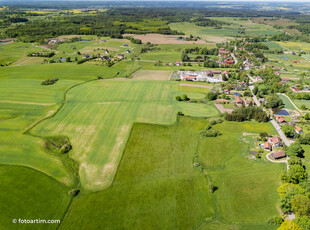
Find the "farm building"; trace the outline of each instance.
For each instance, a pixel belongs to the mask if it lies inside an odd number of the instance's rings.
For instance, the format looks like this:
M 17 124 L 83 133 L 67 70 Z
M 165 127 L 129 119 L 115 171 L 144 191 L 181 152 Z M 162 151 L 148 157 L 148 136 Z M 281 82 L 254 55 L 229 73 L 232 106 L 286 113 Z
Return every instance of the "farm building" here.
M 286 157 L 286 155 L 284 151 L 280 151 L 276 152 L 272 153 L 271 152 L 270 157 L 275 160 L 276 159 L 280 159 Z
M 213 76 L 213 72 L 210 70 L 206 70 L 208 71 L 180 71 L 178 72 L 179 80 L 196 81 L 213 82 L 222 82 L 222 77 L 221 75 Z

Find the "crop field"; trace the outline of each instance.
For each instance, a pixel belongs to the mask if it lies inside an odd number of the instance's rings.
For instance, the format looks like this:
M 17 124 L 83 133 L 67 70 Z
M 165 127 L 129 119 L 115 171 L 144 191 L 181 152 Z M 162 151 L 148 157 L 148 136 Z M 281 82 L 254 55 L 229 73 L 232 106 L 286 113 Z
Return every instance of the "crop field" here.
M 2 138 L 0 145 L 0 164 L 24 165 L 38 170 L 70 186 L 72 183 L 72 178 L 68 171 L 63 167 L 63 163 L 55 156 L 46 153 L 43 148 L 43 142 L 41 139 L 21 134 L 37 121 L 54 112 L 62 99 L 64 90 L 77 83 L 76 81 L 60 81 L 57 85 L 42 87 L 39 80 L 22 80 L 0 79 L 0 134 Z
M 80 216 L 88 219 L 87 226 L 94 229 L 103 226 L 110 228 L 144 229 L 147 225 L 151 229 L 187 229 L 191 228 L 208 229 L 216 229 L 215 226 L 222 226 L 228 229 L 275 229 L 275 227 L 265 224 L 266 219 L 277 214 L 276 204 L 278 195 L 276 189 L 280 180 L 280 175 L 283 169 L 282 165 L 274 165 L 264 160 L 257 161 L 248 159 L 248 140 L 242 136 L 242 132 L 258 133 L 264 131 L 274 135 L 275 131 L 271 124 L 226 122 L 214 127 L 224 135 L 216 138 L 199 138 L 199 131 L 207 125 L 206 120 L 181 117 L 177 125 L 167 126 L 144 124 L 135 124 L 132 131 L 117 173 L 112 186 L 105 190 L 89 195 L 82 195 L 74 200 L 71 210 L 62 224 L 61 229 L 65 229 L 69 226 L 87 227 Z M 219 189 L 213 194 L 209 193 L 207 188 L 211 180 Z M 193 162 L 197 153 L 199 157 L 200 168 L 193 167 Z M 201 170 L 203 166 L 206 170 L 207 178 Z M 95 214 L 90 210 L 95 209 L 100 211 Z
M 133 122 L 142 122 L 160 124 L 171 124 L 175 122 L 176 112 L 181 111 L 185 114 L 197 116 L 212 116 L 217 115 L 217 110 L 211 105 L 179 103 L 174 98 L 178 91 L 178 82 L 146 81 L 97 81 L 82 85 L 69 92 L 68 101 L 64 107 L 55 117 L 43 122 L 39 126 L 35 127 L 34 132 L 43 136 L 48 136 L 61 135 L 69 137 L 74 147 L 72 154 L 73 158 L 80 163 L 80 172 L 81 182 L 83 187 L 91 190 L 97 190 L 107 187 L 112 181 L 128 137 Z
M 304 50 L 309 51 L 310 49 L 310 45 L 309 43 L 299 42 L 276 42 L 289 50 L 297 51 Z
M 39 79 L 43 80 L 56 77 L 62 80 L 88 80 L 97 78 L 99 76 L 106 78 L 116 76 L 122 77 L 129 76 L 134 72 L 141 67 L 141 63 L 128 60 L 124 60 L 114 65 L 113 68 L 110 68 L 103 66 L 88 64 L 77 65 L 76 63 L 58 63 L 50 64 L 36 65 L 34 69 L 32 65 L 21 66 L 17 66 L 6 68 L 1 69 L 1 76 L 6 78 L 17 79 Z

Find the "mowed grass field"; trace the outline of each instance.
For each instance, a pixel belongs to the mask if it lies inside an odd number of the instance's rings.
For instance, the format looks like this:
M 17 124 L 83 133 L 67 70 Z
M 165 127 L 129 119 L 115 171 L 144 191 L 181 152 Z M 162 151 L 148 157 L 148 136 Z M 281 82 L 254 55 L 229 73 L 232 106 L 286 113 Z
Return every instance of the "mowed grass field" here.
M 49 177 L 44 174 L 30 168 L 15 166 L 8 166 L 0 165 L 0 174 L 1 178 L 0 185 L 1 192 L 0 195 L 0 206 L 1 210 L 0 217 L 0 223 L 1 229 L 49 229 L 57 229 L 59 224 L 28 224 L 12 223 L 13 219 L 29 219 L 62 220 L 71 199 L 68 193 L 68 188 L 64 185 L 56 180 Z
M 134 122 L 138 122 L 160 124 L 174 124 L 176 117 L 176 113 L 180 111 L 187 115 L 199 116 L 201 117 L 214 116 L 219 113 L 213 105 L 183 103 L 175 101 L 175 97 L 178 93 L 178 82 L 166 81 L 106 81 L 102 80 L 89 83 L 80 86 L 73 89 L 69 92 L 67 102 L 61 111 L 54 117 L 41 123 L 40 125 L 34 128 L 34 133 L 44 136 L 63 135 L 69 137 L 73 146 L 73 150 L 70 155 L 81 164 L 79 171 L 82 185 L 85 189 L 98 190 L 105 188 L 111 184 L 124 149 L 132 126 Z
M 79 228 L 97 229 L 104 225 L 107 229 L 145 229 L 146 225 L 148 229 L 275 229 L 276 227 L 266 224 L 268 218 L 278 214 L 276 207 L 278 196 L 276 190 L 280 182 L 280 176 L 284 167 L 262 160 L 257 161 L 248 159 L 248 140 L 242 136 L 242 132 L 258 133 L 265 131 L 271 134 L 276 134 L 271 124 L 251 122 L 240 123 L 234 122 L 225 122 L 213 127 L 222 132 L 222 136 L 215 138 L 199 138 L 199 132 L 209 123 L 205 120 L 180 117 L 179 124 L 171 126 L 144 124 L 135 124 L 132 131 L 117 173 L 111 187 L 102 191 L 89 195 L 83 194 L 75 200 L 60 229 Z M 206 169 L 204 174 L 199 168 L 193 166 L 195 155 L 199 157 L 200 164 Z M 213 195 L 208 190 L 209 180 L 219 188 Z M 87 224 L 82 220 L 88 219 Z M 94 208 L 97 212 L 93 213 Z

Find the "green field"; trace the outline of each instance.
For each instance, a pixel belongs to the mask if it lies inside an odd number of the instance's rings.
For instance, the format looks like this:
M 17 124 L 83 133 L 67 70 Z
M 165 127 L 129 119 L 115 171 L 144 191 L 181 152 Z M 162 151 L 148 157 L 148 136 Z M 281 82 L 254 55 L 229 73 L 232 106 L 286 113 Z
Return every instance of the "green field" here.
M 67 192 L 69 192 L 67 187 L 55 180 L 35 170 L 24 167 L 0 165 L 0 174 L 1 178 L 0 185 L 1 192 L 0 195 L 0 207 L 2 211 L 0 214 L 0 221 L 1 229 L 42 229 L 44 225 L 44 229 L 56 229 L 59 224 L 28 224 L 12 223 L 13 219 L 29 219 L 62 220 L 71 199 Z
M 14 43 L 5 44 L 7 43 L 0 44 L 0 65 L 3 65 L 10 64 L 18 60 L 27 56 L 27 54 L 31 53 L 32 52 L 39 52 L 45 49 L 38 47 L 35 46 L 35 45 L 23 43 L 21 42 L 12 42 Z M 31 58 L 34 60 L 37 58 Z
M 295 105 L 299 108 L 301 108 L 302 105 L 304 105 L 308 108 L 310 108 L 310 100 L 298 100 L 294 99 L 293 101 Z
M 145 229 L 145 225 L 150 229 L 216 229 L 215 226 L 224 226 L 228 229 L 275 229 L 275 227 L 266 224 L 266 220 L 270 217 L 277 214 L 276 204 L 278 196 L 276 191 L 283 168 L 281 165 L 275 165 L 263 160 L 256 161 L 247 159 L 248 149 L 247 139 L 242 138 L 242 132 L 252 132 L 257 133 L 265 131 L 271 134 L 276 133 L 271 124 L 261 124 L 252 122 L 240 123 L 228 121 L 214 127 L 224 134 L 217 138 L 199 138 L 199 131 L 205 127 L 207 122 L 201 119 L 181 118 L 178 125 L 168 126 L 141 124 L 134 125 L 133 129 L 115 178 L 111 187 L 103 191 L 89 195 L 85 194 L 74 200 L 70 213 L 65 219 L 61 229 L 87 226 L 90 230 L 105 226 L 109 229 Z M 197 153 L 200 164 L 205 168 L 206 178 L 200 167 L 192 167 Z M 219 188 L 214 194 L 210 194 L 208 190 L 209 180 Z M 88 220 L 87 224 L 80 217 L 81 215 Z M 97 210 L 96 214 L 92 212 L 93 209 Z
M 187 115 L 198 116 L 214 116 L 219 113 L 213 105 L 181 103 L 176 101 L 175 97 L 178 93 L 178 82 L 160 81 L 132 81 L 97 81 L 85 84 L 75 88 L 69 92 L 66 104 L 60 112 L 54 117 L 42 123 L 34 129 L 34 133 L 44 136 L 64 135 L 69 137 L 73 146 L 72 158 L 80 163 L 79 173 L 81 178 L 82 187 L 92 190 L 96 190 L 104 188 L 111 184 L 128 137 L 131 127 L 134 122 L 142 122 L 158 124 L 171 124 L 175 122 L 176 114 L 179 110 Z
M 242 35 L 241 31 L 245 30 L 244 31 L 244 35 L 273 35 L 281 32 L 276 30 L 272 27 L 268 25 L 254 23 L 236 18 L 228 18 L 223 17 L 219 18 L 210 18 L 213 19 L 218 20 L 230 23 L 233 23 L 230 25 L 223 25 L 221 29 L 216 29 L 212 27 L 204 27 L 198 26 L 193 23 L 186 22 L 176 23 L 172 23 L 168 25 L 172 30 L 181 31 L 187 35 L 191 35 L 198 36 L 211 42 L 220 42 L 224 41 L 228 38 Z
M 264 44 L 271 50 L 282 50 L 282 46 L 277 43 L 272 41 L 267 41 L 269 42 L 263 42 L 263 44 Z
M 284 104 L 284 108 L 292 110 L 296 110 L 292 103 L 290 102 L 288 98 L 282 95 L 279 95 L 279 96 L 282 100 Z

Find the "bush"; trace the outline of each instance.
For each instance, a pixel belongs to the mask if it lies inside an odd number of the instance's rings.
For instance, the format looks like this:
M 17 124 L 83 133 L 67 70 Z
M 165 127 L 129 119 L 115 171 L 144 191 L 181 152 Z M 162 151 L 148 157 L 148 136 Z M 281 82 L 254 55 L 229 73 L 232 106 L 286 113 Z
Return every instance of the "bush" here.
M 213 129 L 208 129 L 210 130 L 202 130 L 200 133 L 202 137 L 216 137 L 221 135 L 222 134 L 218 131 Z
M 179 96 L 177 96 L 175 97 L 177 101 L 182 101 L 181 97 Z
M 217 187 L 212 184 L 210 184 L 209 186 L 209 190 L 212 194 L 213 193 L 217 190 Z
M 281 225 L 283 221 L 284 220 L 280 217 L 276 216 L 271 218 L 268 220 L 268 222 L 269 224 L 274 225 Z
M 71 149 L 72 148 L 70 144 L 67 143 L 63 145 L 60 149 L 60 153 L 63 154 L 68 153 Z
M 43 81 L 42 83 L 41 81 L 41 85 L 52 85 L 56 83 L 59 79 L 57 78 L 51 78 L 53 79 L 48 79 Z
M 183 94 L 181 98 L 182 98 L 182 101 L 188 101 L 189 99 L 187 95 L 185 94 Z

